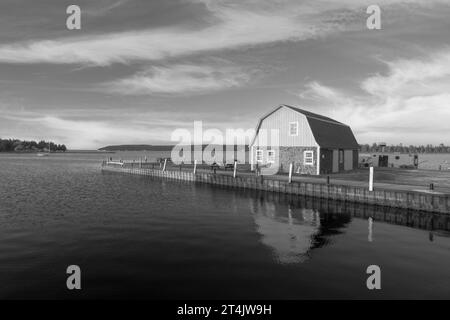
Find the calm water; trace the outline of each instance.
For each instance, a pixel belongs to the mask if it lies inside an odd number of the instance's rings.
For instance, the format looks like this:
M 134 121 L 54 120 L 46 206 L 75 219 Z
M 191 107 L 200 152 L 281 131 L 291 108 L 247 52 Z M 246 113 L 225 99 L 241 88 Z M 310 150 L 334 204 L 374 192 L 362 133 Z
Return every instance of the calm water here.
M 105 156 L 80 154 L 55 155 L 45 158 L 28 155 L 1 154 L 0 162 L 0 298 L 236 298 L 264 298 L 285 299 L 320 298 L 450 298 L 450 218 L 445 216 L 384 210 L 257 193 L 238 191 L 191 184 L 112 174 L 101 174 L 98 163 Z M 82 290 L 75 292 L 66 290 L 66 267 L 73 263 L 82 268 Z M 366 289 L 366 267 L 372 264 L 380 265 L 382 273 L 382 290 L 374 292 Z M 368 216 L 375 216 L 372 233 L 369 235 Z

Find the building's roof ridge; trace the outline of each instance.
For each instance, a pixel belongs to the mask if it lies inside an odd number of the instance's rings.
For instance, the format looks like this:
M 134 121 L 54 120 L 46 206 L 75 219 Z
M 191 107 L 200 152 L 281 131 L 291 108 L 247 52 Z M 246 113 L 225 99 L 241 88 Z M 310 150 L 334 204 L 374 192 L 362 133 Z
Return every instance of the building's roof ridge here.
M 313 135 L 317 144 L 321 147 L 327 148 L 331 147 L 342 148 L 355 149 L 359 148 L 358 144 L 350 127 L 350 126 L 330 118 L 288 105 L 282 104 L 277 107 L 260 118 L 256 127 L 255 134 L 250 145 L 253 145 L 259 132 L 260 127 L 264 119 L 265 119 L 277 111 L 282 108 L 288 108 L 305 116 L 308 122 Z M 337 141 L 337 135 L 341 137 Z
M 287 107 L 291 109 L 304 115 L 309 118 L 313 118 L 317 120 L 322 121 L 329 122 L 338 125 L 349 126 L 345 124 L 338 121 L 334 119 L 317 114 L 306 110 L 295 107 L 288 105 L 284 104 L 280 106 L 282 106 Z

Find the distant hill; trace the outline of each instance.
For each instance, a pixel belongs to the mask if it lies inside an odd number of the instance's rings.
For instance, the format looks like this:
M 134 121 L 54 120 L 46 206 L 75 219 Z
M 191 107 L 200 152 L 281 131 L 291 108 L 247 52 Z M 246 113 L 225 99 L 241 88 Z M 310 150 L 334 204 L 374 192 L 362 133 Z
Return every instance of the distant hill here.
M 174 146 L 172 145 L 111 145 L 113 146 L 108 146 L 100 148 L 99 150 L 104 151 L 170 151 L 172 150 Z
M 173 149 L 174 145 L 112 145 L 114 146 L 109 146 L 103 147 L 98 150 L 102 151 L 170 151 Z M 248 146 L 245 146 L 245 149 L 248 150 Z M 203 150 L 204 148 L 208 145 L 203 145 Z M 226 146 L 223 146 L 225 151 Z M 235 150 L 237 149 L 235 145 Z

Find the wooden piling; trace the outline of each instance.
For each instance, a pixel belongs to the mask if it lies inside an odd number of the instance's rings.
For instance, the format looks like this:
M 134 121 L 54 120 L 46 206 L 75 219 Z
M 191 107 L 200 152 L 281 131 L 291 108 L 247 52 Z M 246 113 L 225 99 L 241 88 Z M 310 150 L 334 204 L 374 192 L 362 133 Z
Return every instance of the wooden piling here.
M 289 183 L 292 183 L 292 177 L 293 167 L 293 163 L 290 163 L 289 168 Z

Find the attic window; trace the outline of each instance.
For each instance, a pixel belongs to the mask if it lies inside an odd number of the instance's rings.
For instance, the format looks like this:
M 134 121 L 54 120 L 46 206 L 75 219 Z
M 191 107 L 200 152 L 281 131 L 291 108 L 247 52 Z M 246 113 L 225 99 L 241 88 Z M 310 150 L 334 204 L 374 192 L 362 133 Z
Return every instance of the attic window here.
M 289 135 L 292 136 L 298 136 L 298 122 L 290 122 L 289 125 Z

